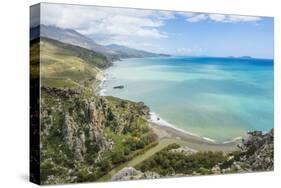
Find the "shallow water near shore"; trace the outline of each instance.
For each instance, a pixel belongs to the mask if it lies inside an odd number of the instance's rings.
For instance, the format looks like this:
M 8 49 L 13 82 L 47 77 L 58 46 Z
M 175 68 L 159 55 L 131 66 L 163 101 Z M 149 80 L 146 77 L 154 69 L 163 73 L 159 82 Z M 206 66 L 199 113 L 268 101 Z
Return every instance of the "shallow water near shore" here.
M 158 57 L 156 58 L 144 58 L 128 59 L 115 62 L 113 66 L 106 70 L 106 80 L 102 85 L 102 95 L 110 95 L 134 101 L 142 101 L 165 122 L 185 131 L 222 142 L 234 139 L 238 137 L 245 136 L 246 132 L 252 130 L 258 130 L 267 131 L 273 127 L 273 61 L 271 60 L 246 58 L 242 59 L 237 58 L 183 57 Z M 113 89 L 113 86 L 124 85 L 124 89 Z

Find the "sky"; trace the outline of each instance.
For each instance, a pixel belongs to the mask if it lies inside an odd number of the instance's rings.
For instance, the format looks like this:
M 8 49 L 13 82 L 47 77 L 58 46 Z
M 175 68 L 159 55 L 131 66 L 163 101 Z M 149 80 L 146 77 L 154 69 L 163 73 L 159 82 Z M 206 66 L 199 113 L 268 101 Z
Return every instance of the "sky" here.
M 41 6 L 41 24 L 76 30 L 78 32 L 91 38 L 98 43 L 105 45 L 114 43 L 148 51 L 160 53 L 165 53 L 173 55 L 206 56 L 250 56 L 258 58 L 273 58 L 273 18 L 267 17 L 233 15 L 202 13 L 151 10 L 120 8 L 58 4 L 51 4 L 43 3 Z

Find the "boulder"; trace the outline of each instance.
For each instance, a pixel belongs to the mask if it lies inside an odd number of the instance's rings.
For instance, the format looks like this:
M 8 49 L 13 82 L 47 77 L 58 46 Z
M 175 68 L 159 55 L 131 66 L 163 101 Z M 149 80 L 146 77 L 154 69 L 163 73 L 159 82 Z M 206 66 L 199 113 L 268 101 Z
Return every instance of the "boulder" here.
M 113 175 L 111 180 L 116 181 L 128 180 L 145 179 L 152 179 L 159 178 L 160 176 L 158 173 L 154 172 L 149 172 L 151 171 L 144 172 L 144 173 L 132 167 L 125 167 L 114 175 Z

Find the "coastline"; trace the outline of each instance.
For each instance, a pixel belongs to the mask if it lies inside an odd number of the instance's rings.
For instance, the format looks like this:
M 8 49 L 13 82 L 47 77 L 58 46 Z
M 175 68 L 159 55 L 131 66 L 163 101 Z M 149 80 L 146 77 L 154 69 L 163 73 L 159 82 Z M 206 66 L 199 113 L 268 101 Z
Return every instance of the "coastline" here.
M 100 96 L 104 96 L 105 90 L 103 87 L 103 85 L 107 79 L 106 76 L 105 70 L 100 70 L 100 72 L 98 72 L 96 76 L 96 79 L 97 83 L 96 81 L 94 89 L 96 94 L 96 95 Z
M 183 145 L 192 145 L 194 149 L 203 150 L 213 150 L 232 151 L 238 148 L 235 146 L 242 140 L 239 138 L 235 138 L 231 140 L 220 143 L 210 138 L 201 136 L 200 135 L 183 130 L 169 123 L 160 117 L 155 113 L 154 112 L 150 112 L 150 118 L 147 119 L 149 123 L 150 126 L 153 130 L 158 136 L 159 140 L 172 139 L 173 139 L 177 142 L 178 141 L 183 141 Z M 106 71 L 108 68 L 104 70 L 100 70 L 96 77 L 97 81 L 95 89 L 96 93 L 96 95 L 101 96 L 105 96 L 106 91 L 103 87 L 103 86 L 107 80 L 107 75 Z M 199 147 L 197 146 L 202 145 Z M 113 64 L 115 63 L 114 61 Z
M 179 133 L 187 135 L 191 137 L 198 138 L 203 140 L 207 143 L 220 144 L 227 144 L 236 143 L 242 140 L 244 138 L 240 137 L 236 137 L 232 139 L 221 142 L 219 142 L 216 140 L 203 136 L 200 135 L 195 133 L 189 132 L 185 130 L 178 128 L 174 125 L 169 123 L 155 113 L 154 112 L 150 112 L 150 120 L 149 120 L 151 124 L 159 126 L 164 129 L 166 128 L 169 133 L 171 131 L 169 130 L 174 130 Z
M 163 140 L 174 140 L 174 142 L 184 146 L 188 146 L 193 149 L 200 151 L 217 151 L 230 152 L 234 151 L 238 149 L 237 145 L 240 141 L 236 141 L 225 143 L 218 143 L 210 141 L 199 136 L 195 136 L 179 130 L 175 128 L 161 125 L 154 123 L 150 121 L 149 124 L 150 126 L 157 135 L 160 142 Z

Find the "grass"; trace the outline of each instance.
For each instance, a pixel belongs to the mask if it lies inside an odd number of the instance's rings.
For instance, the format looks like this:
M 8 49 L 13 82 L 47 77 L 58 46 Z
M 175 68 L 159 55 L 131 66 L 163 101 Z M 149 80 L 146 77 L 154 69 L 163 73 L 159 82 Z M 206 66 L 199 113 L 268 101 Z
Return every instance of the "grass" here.
M 30 72 L 31 78 L 38 78 L 40 72 L 41 84 L 43 86 L 69 88 L 78 88 L 92 86 L 92 84 L 96 82 L 96 76 L 102 69 L 107 67 L 112 64 L 105 56 L 99 53 L 86 49 L 80 47 L 67 44 L 54 40 L 46 38 L 40 38 L 40 40 L 38 39 L 31 41 L 30 54 Z
M 66 79 L 56 78 L 41 78 L 41 84 L 44 86 L 52 87 L 63 88 L 74 88 L 81 87 L 81 85 L 80 85 L 76 82 L 70 79 L 64 80 Z

